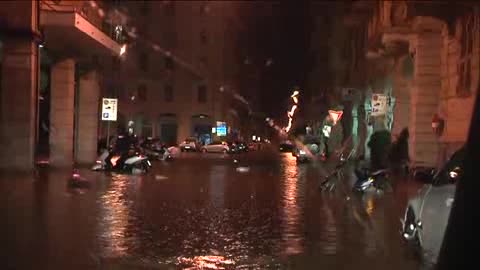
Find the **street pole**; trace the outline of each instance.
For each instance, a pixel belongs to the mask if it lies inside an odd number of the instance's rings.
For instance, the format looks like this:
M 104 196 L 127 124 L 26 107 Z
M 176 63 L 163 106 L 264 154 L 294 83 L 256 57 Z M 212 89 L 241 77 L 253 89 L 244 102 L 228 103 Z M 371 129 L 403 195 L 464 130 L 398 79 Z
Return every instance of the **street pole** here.
M 106 147 L 108 151 L 110 144 L 110 121 L 107 121 L 107 132 Z

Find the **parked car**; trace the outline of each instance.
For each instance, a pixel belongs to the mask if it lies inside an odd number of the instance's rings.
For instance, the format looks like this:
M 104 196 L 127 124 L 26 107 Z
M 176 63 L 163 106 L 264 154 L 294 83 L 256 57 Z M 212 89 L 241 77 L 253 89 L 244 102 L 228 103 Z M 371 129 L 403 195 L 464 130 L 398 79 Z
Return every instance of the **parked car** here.
M 292 142 L 288 141 L 283 141 L 285 142 L 280 143 L 279 147 L 279 151 L 282 152 L 293 152 L 295 148 L 294 144 Z
M 462 176 L 463 166 L 463 161 L 465 157 L 465 148 L 463 147 L 454 153 L 441 170 L 436 173 L 430 184 L 426 184 L 413 199 L 409 200 L 402 223 L 402 237 L 417 251 L 419 251 L 435 262 L 439 254 L 450 213 L 451 207 L 454 201 L 457 180 Z
M 192 137 L 185 139 L 179 146 L 181 151 L 183 152 L 188 151 L 198 151 L 200 148 L 200 144 L 196 138 Z
M 217 141 L 215 141 L 211 143 L 202 147 L 201 150 L 204 153 L 211 153 L 209 152 L 216 153 L 228 153 L 230 149 L 227 143 L 225 142 Z

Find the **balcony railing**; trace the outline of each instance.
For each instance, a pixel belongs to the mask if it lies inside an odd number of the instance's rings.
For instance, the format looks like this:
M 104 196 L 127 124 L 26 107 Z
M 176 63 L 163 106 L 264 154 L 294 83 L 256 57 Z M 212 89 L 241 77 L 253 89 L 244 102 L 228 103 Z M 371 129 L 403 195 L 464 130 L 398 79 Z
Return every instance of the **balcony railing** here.
M 80 15 L 85 19 L 95 26 L 113 40 L 120 44 L 125 43 L 126 39 L 125 30 L 123 26 L 117 25 L 113 25 L 106 20 L 105 21 L 106 11 L 104 10 L 96 4 L 91 4 L 97 1 L 69 1 L 41 0 L 40 6 L 41 10 L 57 12 L 62 13 L 72 13 L 74 12 Z

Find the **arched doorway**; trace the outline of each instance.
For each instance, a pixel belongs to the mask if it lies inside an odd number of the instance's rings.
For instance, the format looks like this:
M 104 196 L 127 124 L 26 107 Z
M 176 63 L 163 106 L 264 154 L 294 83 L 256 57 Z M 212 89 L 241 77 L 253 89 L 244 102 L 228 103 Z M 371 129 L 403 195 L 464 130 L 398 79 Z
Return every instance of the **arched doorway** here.
M 203 144 L 209 144 L 212 140 L 212 126 L 213 126 L 211 118 L 208 115 L 204 114 L 197 114 L 192 116 L 192 134 Z
M 158 122 L 157 133 L 158 135 L 159 133 L 159 138 L 163 143 L 170 144 L 174 144 L 177 142 L 178 124 L 177 118 L 176 114 L 170 113 L 166 113 L 164 114 L 160 114 Z

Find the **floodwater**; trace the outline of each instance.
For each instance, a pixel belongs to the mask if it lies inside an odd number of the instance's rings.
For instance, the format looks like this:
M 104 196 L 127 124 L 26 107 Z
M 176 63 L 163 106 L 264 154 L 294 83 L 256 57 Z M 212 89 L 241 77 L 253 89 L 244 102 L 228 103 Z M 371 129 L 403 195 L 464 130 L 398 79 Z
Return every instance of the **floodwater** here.
M 417 259 L 409 253 L 400 237 L 400 219 L 408 197 L 415 193 L 416 187 L 402 184 L 391 194 L 368 194 L 361 196 L 349 193 L 350 188 L 338 188 L 332 195 L 318 191 L 319 178 L 327 169 L 318 164 L 297 164 L 291 155 L 264 151 L 233 156 L 218 154 L 184 154 L 171 163 L 155 162 L 153 170 L 143 177 L 81 170 L 81 175 L 91 184 L 81 188 L 68 187 L 68 180 L 72 172 L 41 168 L 36 176 L 0 175 L 0 228 L 4 259 L 2 269 L 417 269 L 421 267 Z

